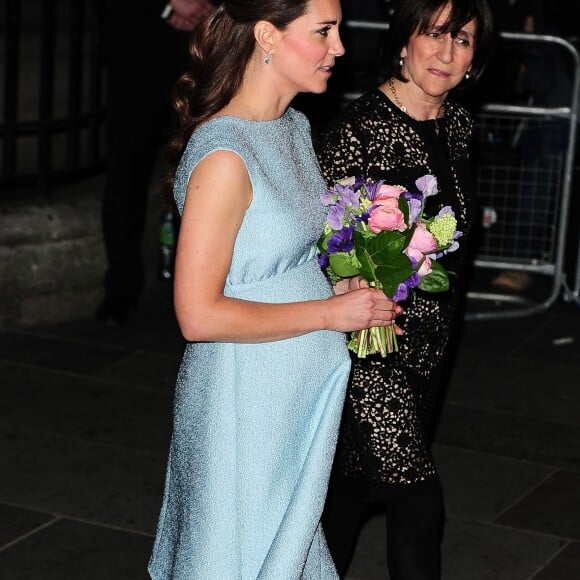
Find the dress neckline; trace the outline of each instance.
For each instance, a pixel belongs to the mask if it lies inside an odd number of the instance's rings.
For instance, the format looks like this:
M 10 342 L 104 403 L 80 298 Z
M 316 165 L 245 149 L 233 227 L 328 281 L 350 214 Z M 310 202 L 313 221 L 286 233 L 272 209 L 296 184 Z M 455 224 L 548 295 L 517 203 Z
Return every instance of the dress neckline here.
M 255 120 L 229 114 L 217 115 L 208 121 L 214 121 L 220 119 L 232 119 L 239 122 L 250 124 L 265 124 L 263 125 L 272 124 L 276 124 L 282 122 L 291 116 L 292 107 L 288 107 L 281 116 L 274 119 L 259 120 Z
M 437 134 L 437 126 L 440 130 L 442 135 L 446 126 L 447 116 L 447 107 L 445 107 L 444 115 L 435 119 L 418 120 L 401 110 L 380 88 L 376 87 L 374 90 L 374 94 L 378 97 L 380 101 L 403 120 L 412 126 L 432 131 Z

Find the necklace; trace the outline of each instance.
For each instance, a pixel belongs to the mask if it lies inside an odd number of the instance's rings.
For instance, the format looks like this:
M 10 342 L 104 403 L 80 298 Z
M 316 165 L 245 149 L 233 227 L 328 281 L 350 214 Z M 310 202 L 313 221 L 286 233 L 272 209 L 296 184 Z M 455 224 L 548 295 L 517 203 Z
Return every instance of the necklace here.
M 388 86 L 393 98 L 394 102 L 401 111 L 405 113 L 414 120 L 418 120 L 417 118 L 410 114 L 406 107 L 401 101 L 398 96 L 392 77 L 388 81 Z M 440 105 L 434 120 L 435 124 L 435 130 L 438 135 L 440 129 L 438 119 L 444 115 L 445 111 L 445 100 Z

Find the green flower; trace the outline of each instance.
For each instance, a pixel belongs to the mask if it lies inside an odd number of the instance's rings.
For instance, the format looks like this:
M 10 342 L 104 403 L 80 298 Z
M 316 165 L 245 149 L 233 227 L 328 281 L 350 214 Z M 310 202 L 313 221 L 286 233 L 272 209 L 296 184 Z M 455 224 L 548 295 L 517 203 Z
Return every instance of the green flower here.
M 452 242 L 457 226 L 457 221 L 453 213 L 447 213 L 441 214 L 435 217 L 429 225 L 428 228 L 437 241 L 439 247 L 446 246 Z

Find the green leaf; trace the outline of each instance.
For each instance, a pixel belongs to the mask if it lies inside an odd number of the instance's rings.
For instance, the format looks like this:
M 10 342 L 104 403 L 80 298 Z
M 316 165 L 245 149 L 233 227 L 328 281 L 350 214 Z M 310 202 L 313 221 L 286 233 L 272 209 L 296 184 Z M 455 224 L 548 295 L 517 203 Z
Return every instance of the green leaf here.
M 388 264 L 376 267 L 376 276 L 380 282 L 384 292 L 388 297 L 392 297 L 396 291 L 400 283 L 404 281 L 413 274 L 414 270 L 408 257 L 405 254 L 399 253 L 391 256 L 391 259 Z
M 398 206 L 401 212 L 403 213 L 405 222 L 407 224 L 409 224 L 409 205 L 407 201 L 402 194 L 398 199 Z
M 381 287 L 387 296 L 392 296 L 401 282 L 405 280 L 413 273 L 413 269 L 407 256 L 402 253 L 405 243 L 405 234 L 398 232 L 384 231 L 375 236 L 367 238 L 355 232 L 355 242 L 356 254 L 361 266 L 360 273 L 368 282 L 374 282 Z
M 445 268 L 433 259 L 431 263 L 432 270 L 430 274 L 422 278 L 420 283 L 419 288 L 427 292 L 433 293 L 447 291 L 449 288 L 449 278 Z
M 405 246 L 405 234 L 397 231 L 383 231 L 376 235 L 365 235 L 358 231 L 354 231 L 355 243 L 355 247 L 362 248 L 374 257 L 372 258 L 379 261 L 376 263 L 381 263 L 381 258 L 384 262 L 384 258 L 380 256 L 386 252 L 401 252 Z
M 417 226 L 417 222 L 416 222 L 404 232 L 402 234 L 404 238 L 404 243 L 403 248 L 406 248 L 409 244 Z
M 326 252 L 327 251 L 328 241 L 333 234 L 332 230 L 330 232 L 321 235 L 317 243 L 317 245 L 318 249 L 322 252 Z
M 351 277 L 359 274 L 360 268 L 360 264 L 357 258 L 352 251 L 347 253 L 345 252 L 334 253 L 329 255 L 329 264 L 331 269 L 341 278 Z

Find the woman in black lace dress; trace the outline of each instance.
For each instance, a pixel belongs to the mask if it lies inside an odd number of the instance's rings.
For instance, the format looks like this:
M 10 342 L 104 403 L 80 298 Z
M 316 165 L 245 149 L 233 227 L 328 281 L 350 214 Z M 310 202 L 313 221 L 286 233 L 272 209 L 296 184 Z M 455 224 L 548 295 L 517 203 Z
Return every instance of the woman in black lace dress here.
M 426 214 L 434 216 L 443 205 L 451 205 L 458 220 L 458 229 L 463 232 L 459 250 L 441 259 L 447 270 L 452 272 L 450 292 L 430 294 L 417 291 L 404 304 L 405 313 L 397 319 L 405 334 L 399 340 L 399 351 L 383 359 L 376 356 L 355 360 L 323 523 L 323 527 L 339 572 L 344 574 L 367 502 L 385 502 L 387 515 L 387 558 L 391 580 L 424 580 L 440 578 L 440 545 L 443 517 L 443 500 L 438 474 L 428 447 L 441 376 L 451 356 L 448 346 L 458 314 L 463 265 L 474 212 L 469 149 L 473 123 L 466 109 L 447 96 L 456 86 L 473 82 L 481 73 L 490 48 L 493 18 L 485 0 L 403 0 L 391 21 L 392 77 L 350 105 L 336 122 L 320 135 L 317 149 L 322 170 L 329 185 L 346 176 L 363 176 L 416 190 L 415 180 L 428 173 L 437 177 L 440 194 L 427 199 Z

